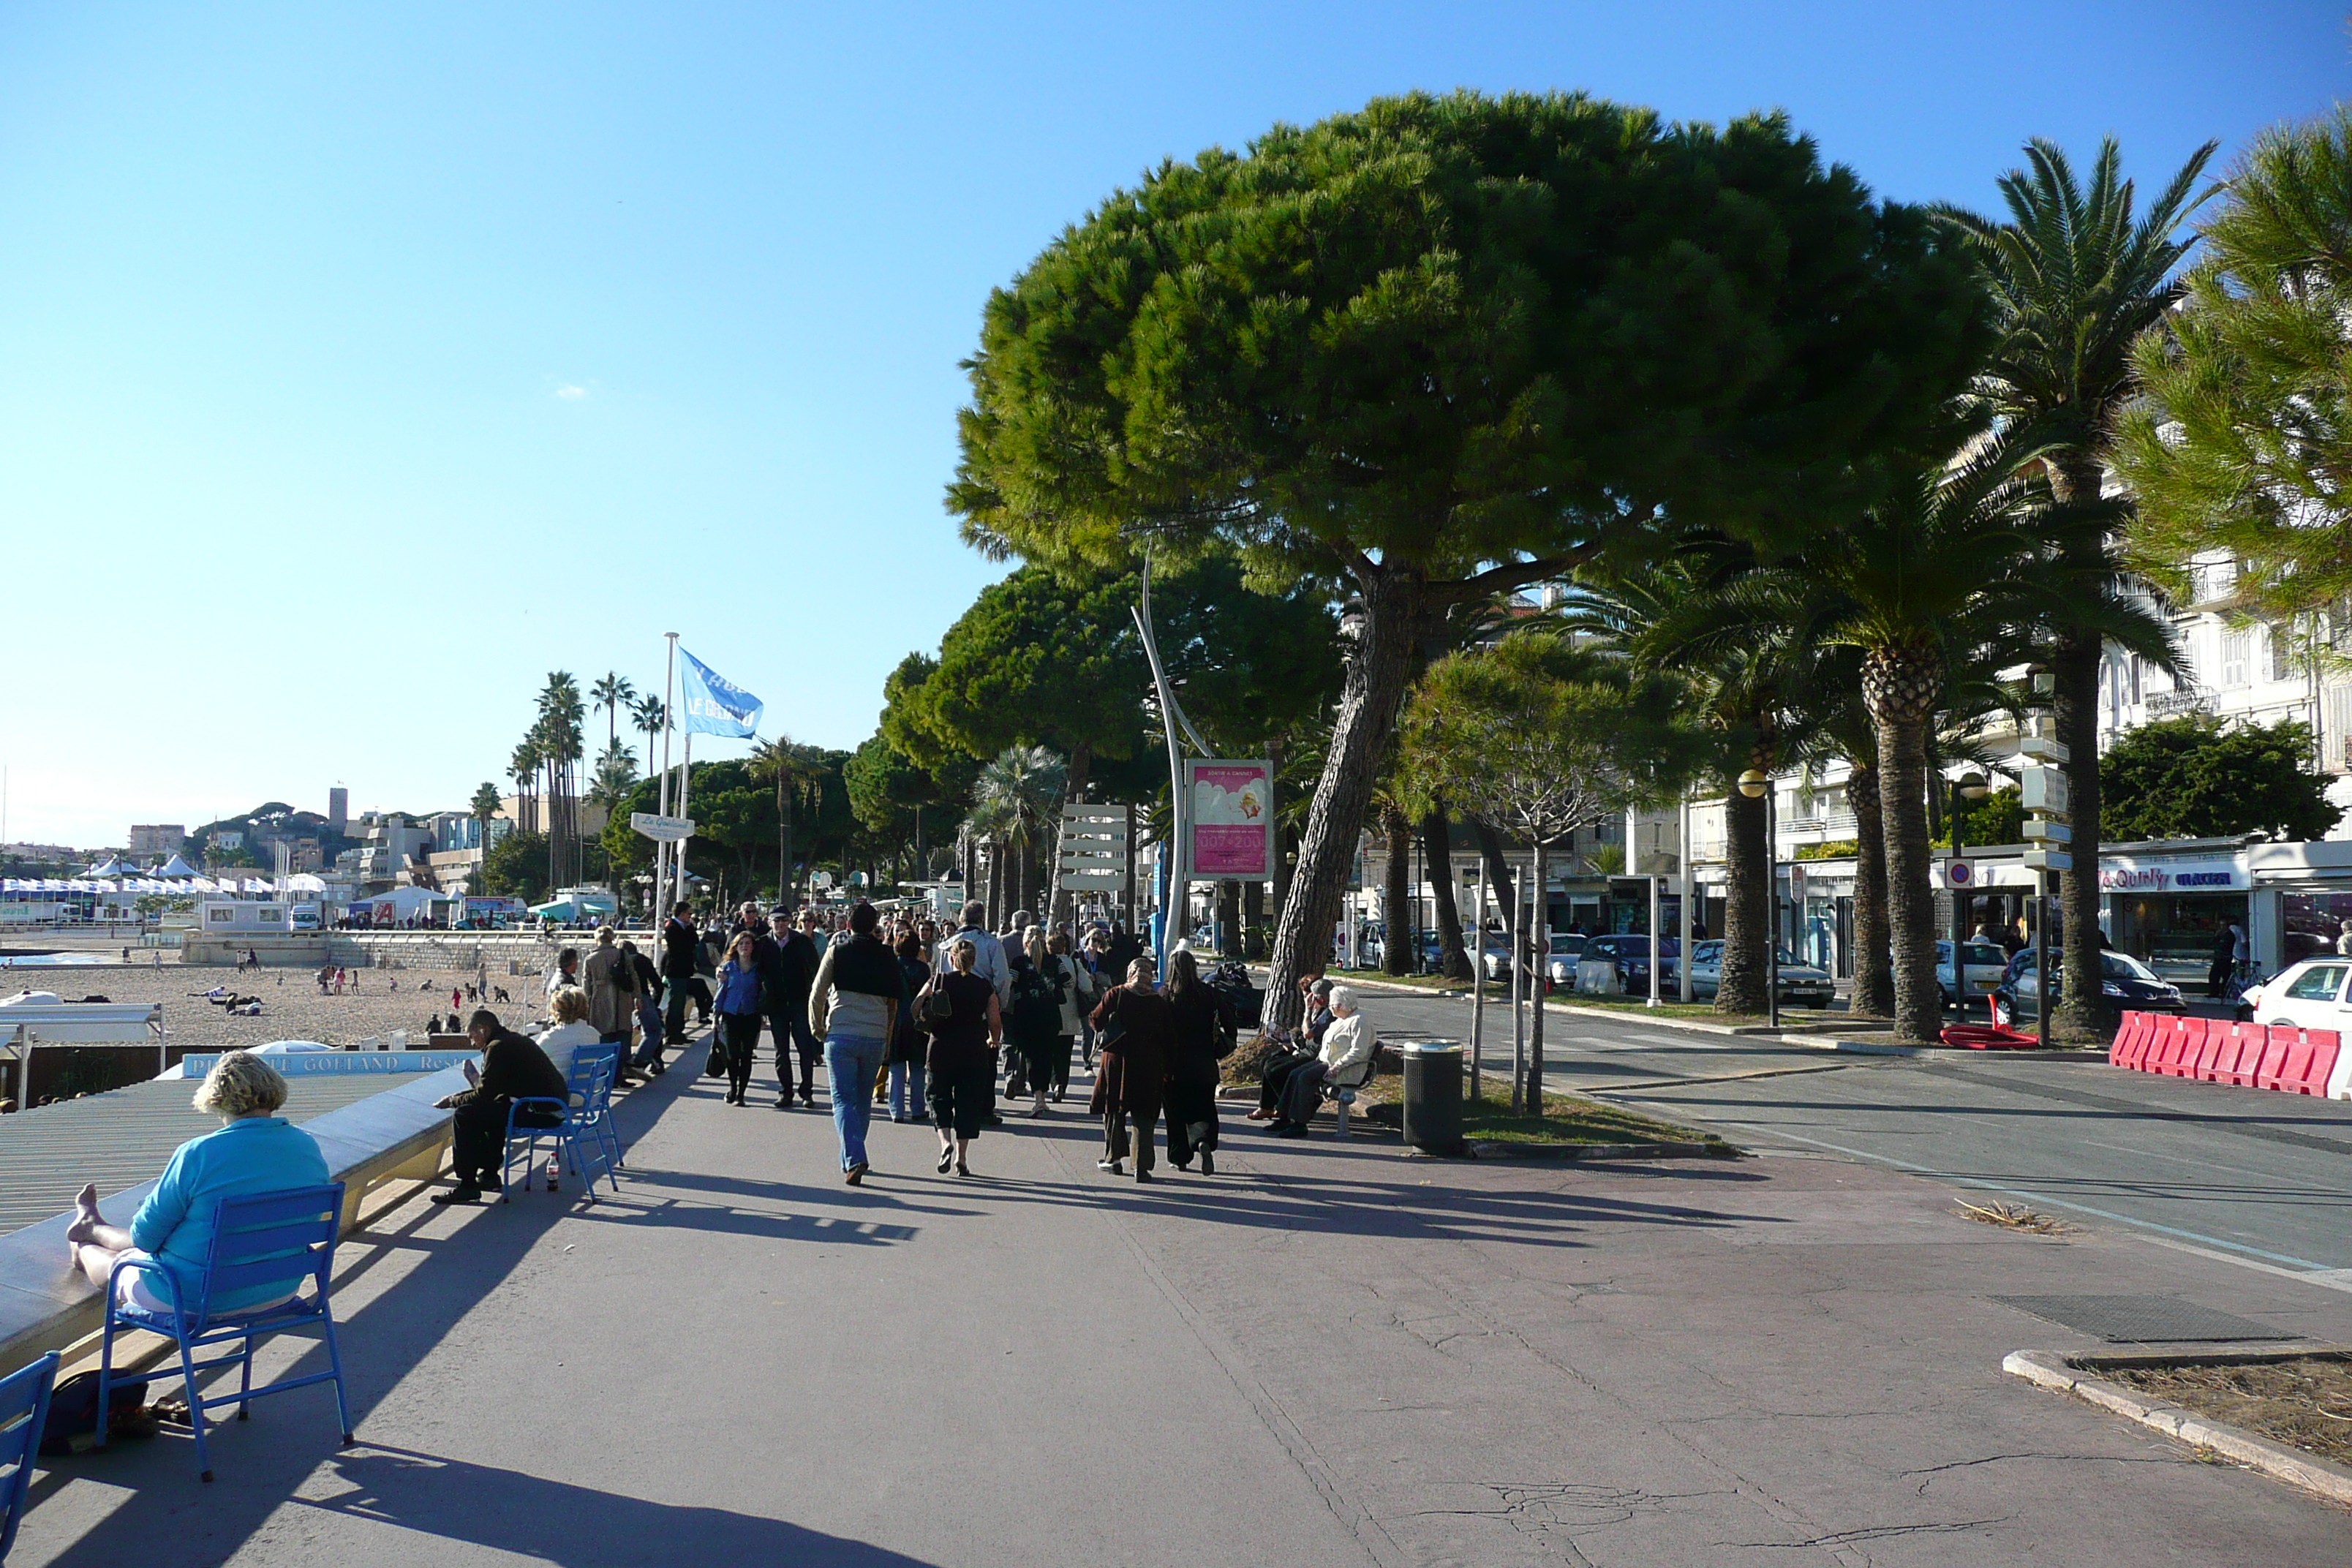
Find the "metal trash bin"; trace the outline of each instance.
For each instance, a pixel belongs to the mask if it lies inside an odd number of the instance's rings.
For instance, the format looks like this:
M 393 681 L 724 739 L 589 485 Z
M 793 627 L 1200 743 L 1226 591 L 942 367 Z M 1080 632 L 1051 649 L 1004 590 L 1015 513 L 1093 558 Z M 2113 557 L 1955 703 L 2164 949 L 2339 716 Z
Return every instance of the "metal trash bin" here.
M 1459 1152 L 1463 1146 L 1464 1086 L 1464 1051 L 1459 1045 L 1443 1040 L 1405 1043 L 1399 1047 L 1403 1061 L 1402 1115 L 1402 1136 L 1407 1144 L 1428 1152 L 1448 1154 Z

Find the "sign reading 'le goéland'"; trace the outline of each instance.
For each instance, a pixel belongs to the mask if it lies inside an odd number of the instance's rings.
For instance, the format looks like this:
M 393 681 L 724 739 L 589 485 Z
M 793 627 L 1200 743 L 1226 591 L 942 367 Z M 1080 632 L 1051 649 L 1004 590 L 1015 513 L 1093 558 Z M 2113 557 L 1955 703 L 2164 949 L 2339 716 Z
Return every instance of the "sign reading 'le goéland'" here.
M 2227 861 L 2196 861 L 2162 866 L 2103 868 L 2098 880 L 2103 890 L 2121 892 L 2212 891 L 2240 889 L 2246 886 L 2242 872 L 2234 863 Z

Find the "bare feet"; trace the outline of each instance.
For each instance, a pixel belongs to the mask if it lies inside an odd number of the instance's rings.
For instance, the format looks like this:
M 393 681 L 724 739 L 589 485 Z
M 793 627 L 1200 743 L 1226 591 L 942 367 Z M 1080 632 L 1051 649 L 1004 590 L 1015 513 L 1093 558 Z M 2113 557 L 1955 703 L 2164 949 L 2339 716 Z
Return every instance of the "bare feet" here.
M 92 1239 L 97 1227 L 102 1223 L 98 1205 L 98 1198 L 95 1183 L 87 1184 L 77 1194 L 75 1216 L 68 1227 L 69 1260 L 79 1256 L 73 1249 Z

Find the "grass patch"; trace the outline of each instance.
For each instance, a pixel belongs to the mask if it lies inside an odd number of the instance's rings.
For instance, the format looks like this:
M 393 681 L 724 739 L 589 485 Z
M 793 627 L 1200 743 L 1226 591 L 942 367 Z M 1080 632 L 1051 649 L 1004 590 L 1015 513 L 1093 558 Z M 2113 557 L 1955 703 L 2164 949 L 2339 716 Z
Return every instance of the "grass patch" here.
M 2338 1357 L 2315 1356 L 2251 1363 L 2198 1366 L 2105 1368 L 2096 1375 L 2339 1464 L 2352 1463 L 2352 1364 Z
M 1507 1087 L 1490 1074 L 1485 1076 L 1482 1096 L 1464 1103 L 1465 1139 L 1473 1142 L 1593 1143 L 1598 1144 L 1664 1142 L 1706 1143 L 1717 1146 L 1727 1157 L 1738 1152 L 1719 1137 L 1577 1095 L 1546 1092 L 1543 1115 L 1511 1114 Z M 1391 1077 L 1376 1079 L 1360 1093 L 1358 1107 L 1370 1120 L 1382 1126 L 1398 1127 L 1402 1121 L 1402 1079 Z

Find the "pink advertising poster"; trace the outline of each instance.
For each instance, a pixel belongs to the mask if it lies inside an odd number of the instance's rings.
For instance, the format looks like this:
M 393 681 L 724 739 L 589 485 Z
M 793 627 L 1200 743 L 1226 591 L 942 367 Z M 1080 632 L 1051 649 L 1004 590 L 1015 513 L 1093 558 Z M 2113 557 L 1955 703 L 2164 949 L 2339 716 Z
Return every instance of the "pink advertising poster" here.
M 1261 762 L 1202 762 L 1188 763 L 1191 784 L 1190 813 L 1192 838 L 1190 875 L 1202 879 L 1265 879 L 1272 877 L 1270 791 L 1268 764 Z

